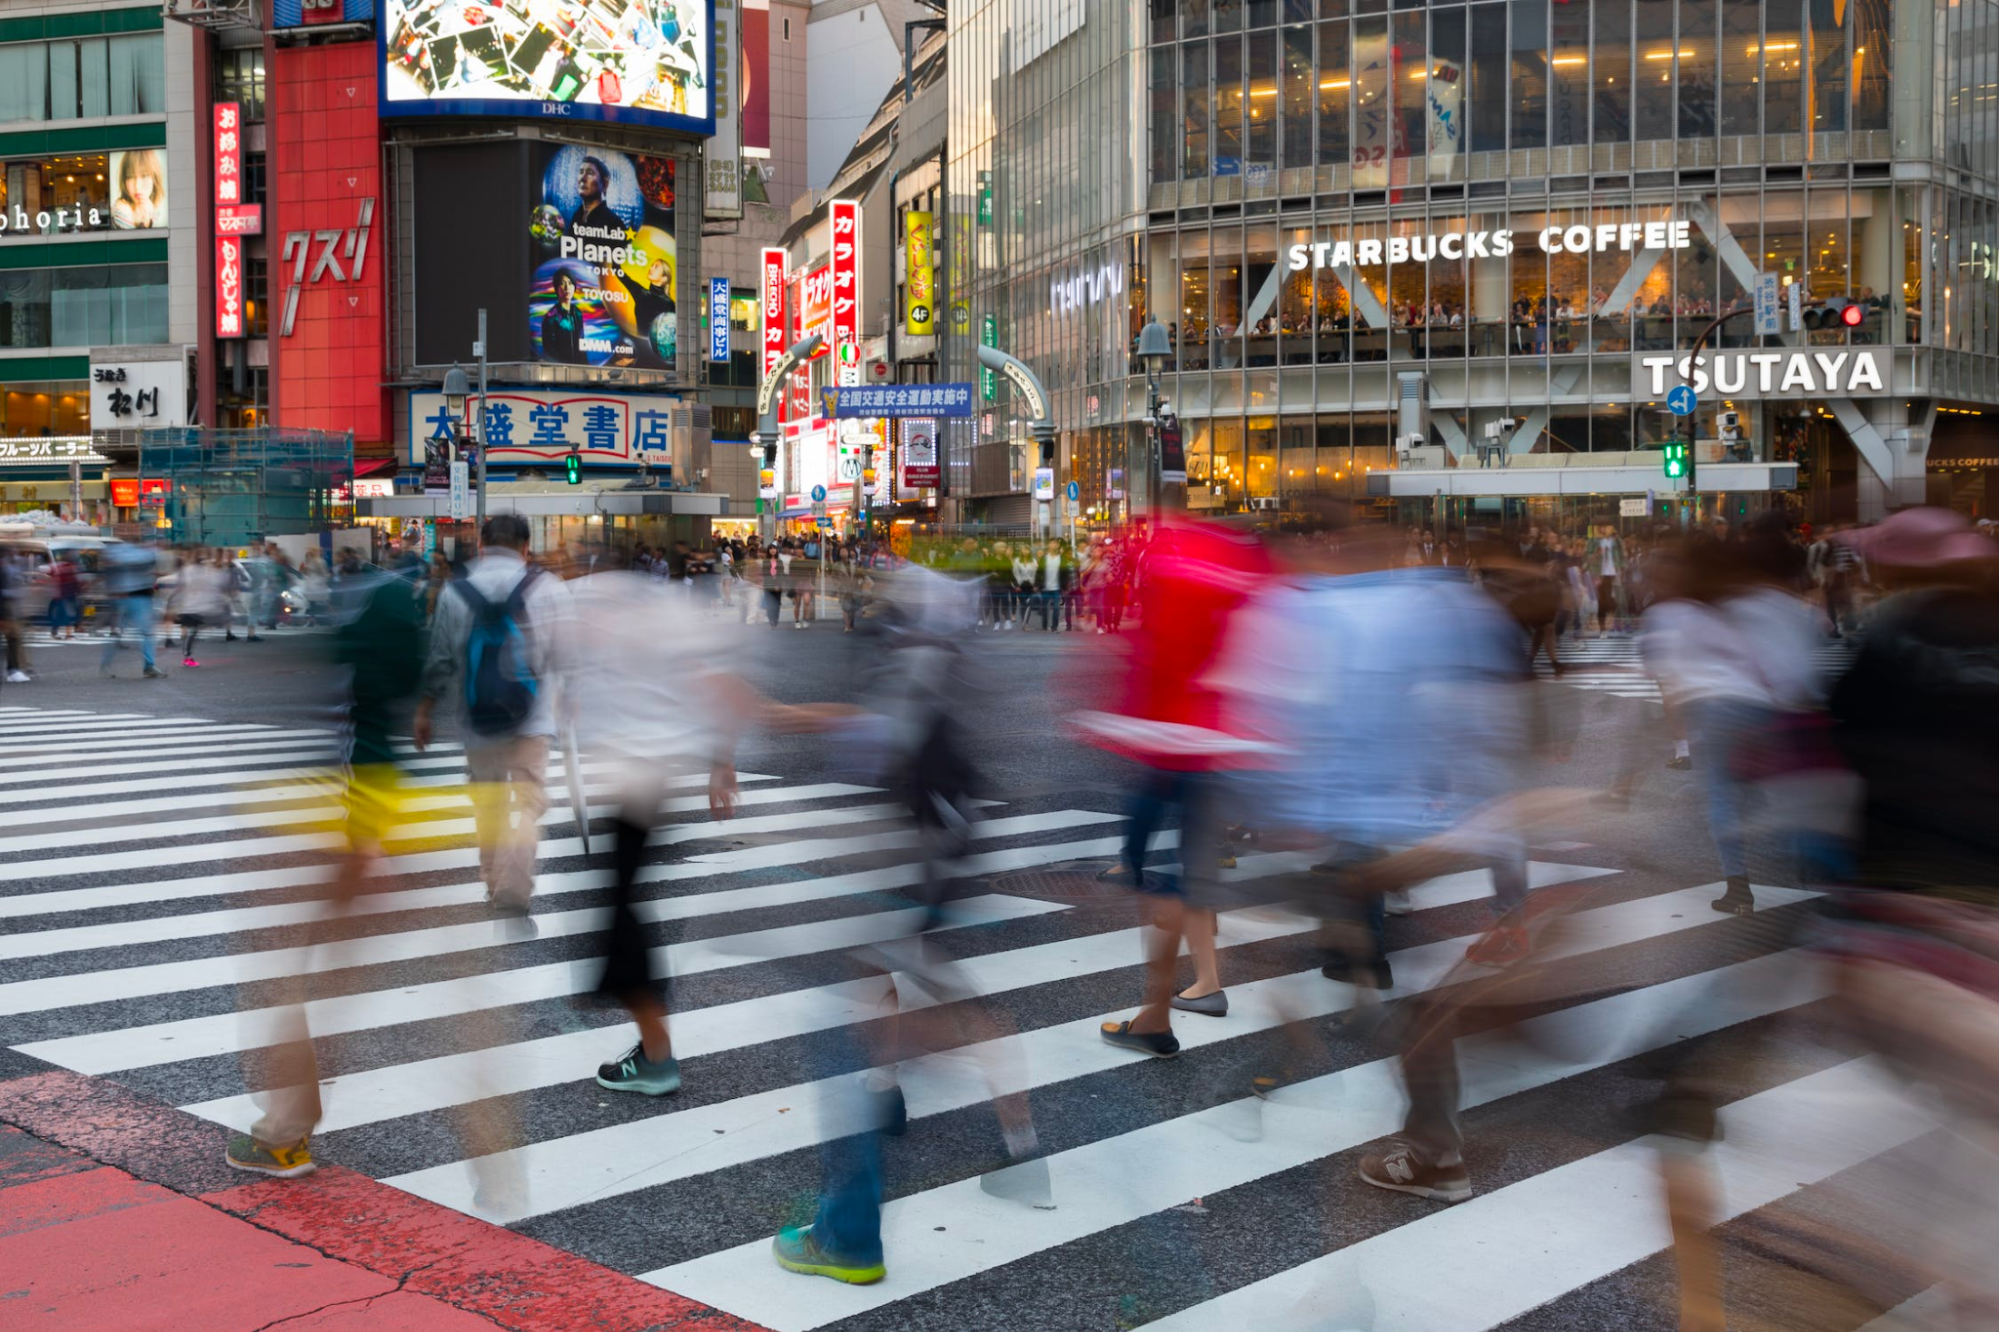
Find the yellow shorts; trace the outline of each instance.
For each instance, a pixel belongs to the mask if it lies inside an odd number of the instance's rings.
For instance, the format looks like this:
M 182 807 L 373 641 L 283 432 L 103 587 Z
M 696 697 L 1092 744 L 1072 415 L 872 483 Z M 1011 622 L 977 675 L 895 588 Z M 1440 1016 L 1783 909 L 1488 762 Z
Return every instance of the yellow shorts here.
M 378 850 L 392 831 L 406 821 L 405 804 L 410 794 L 401 769 L 391 763 L 354 766 L 343 800 L 347 835 L 351 851 L 362 852 Z

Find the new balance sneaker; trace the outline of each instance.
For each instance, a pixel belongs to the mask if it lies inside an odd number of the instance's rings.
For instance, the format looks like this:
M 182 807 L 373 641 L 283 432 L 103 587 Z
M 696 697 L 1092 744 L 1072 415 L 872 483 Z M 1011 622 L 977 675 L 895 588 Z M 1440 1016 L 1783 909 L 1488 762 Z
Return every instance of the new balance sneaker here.
M 235 1169 L 278 1178 L 297 1178 L 311 1173 L 316 1169 L 307 1138 L 287 1147 L 263 1144 L 246 1133 L 232 1137 L 225 1154 L 227 1164 Z
M 617 1060 L 600 1066 L 596 1078 L 598 1085 L 610 1090 L 636 1092 L 651 1096 L 671 1094 L 679 1089 L 681 1081 L 677 1058 L 670 1056 L 659 1062 L 650 1061 L 644 1056 L 642 1044 L 637 1044 Z
M 1462 1160 L 1447 1164 L 1435 1160 L 1411 1143 L 1397 1139 L 1381 1152 L 1362 1156 L 1357 1172 L 1363 1181 L 1378 1188 L 1451 1203 L 1461 1202 L 1472 1197 L 1472 1189 Z
M 865 1285 L 881 1281 L 886 1275 L 885 1264 L 880 1256 L 842 1256 L 822 1247 L 812 1235 L 813 1227 L 783 1227 L 773 1241 L 773 1255 L 779 1266 L 791 1272 L 828 1277 L 845 1283 Z

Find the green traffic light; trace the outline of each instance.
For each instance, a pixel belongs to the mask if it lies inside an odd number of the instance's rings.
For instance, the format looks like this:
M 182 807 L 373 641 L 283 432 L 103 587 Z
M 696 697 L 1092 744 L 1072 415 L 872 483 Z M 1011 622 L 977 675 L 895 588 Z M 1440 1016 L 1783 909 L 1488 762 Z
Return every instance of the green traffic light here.
M 577 454 L 572 453 L 566 456 L 566 477 L 568 484 L 575 485 L 580 484 L 581 479 L 580 458 Z

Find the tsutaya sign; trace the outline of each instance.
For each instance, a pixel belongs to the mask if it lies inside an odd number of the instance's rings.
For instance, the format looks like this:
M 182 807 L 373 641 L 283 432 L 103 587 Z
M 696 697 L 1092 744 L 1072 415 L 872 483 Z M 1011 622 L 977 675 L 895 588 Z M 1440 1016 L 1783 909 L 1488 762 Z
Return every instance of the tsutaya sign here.
M 1882 349 L 1857 348 L 1849 349 L 1722 352 L 1704 356 L 1690 367 L 1686 356 L 1646 355 L 1633 358 L 1633 393 L 1638 398 L 1656 401 L 1684 382 L 1697 393 L 1750 398 L 1847 396 L 1886 393 Z
M 1475 230 L 1292 244 L 1287 251 L 1287 269 L 1369 267 L 1387 263 L 1427 262 L 1433 259 L 1498 258 L 1511 255 L 1521 243 L 1512 229 Z M 1585 254 L 1619 250 L 1673 250 L 1691 247 L 1691 223 L 1684 220 L 1651 221 L 1544 227 L 1532 237 L 1534 245 L 1549 254 Z

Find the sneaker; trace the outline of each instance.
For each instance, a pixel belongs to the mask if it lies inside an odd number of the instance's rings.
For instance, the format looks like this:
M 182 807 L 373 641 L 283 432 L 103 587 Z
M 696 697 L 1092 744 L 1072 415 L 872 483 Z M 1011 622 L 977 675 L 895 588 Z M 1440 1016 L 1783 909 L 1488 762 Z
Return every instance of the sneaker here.
M 27 672 L 20 670 L 15 670 L 8 673 L 6 678 L 9 683 L 28 683 L 31 679 Z
M 1362 1156 L 1357 1172 L 1363 1181 L 1378 1188 L 1451 1203 L 1461 1202 L 1473 1196 L 1463 1161 L 1448 1165 L 1435 1162 L 1413 1144 L 1398 1140 L 1381 1152 Z
M 1675 755 L 1666 765 L 1667 769 L 1678 770 L 1689 770 L 1691 765 L 1690 755 Z
M 1408 891 L 1391 890 L 1384 893 L 1384 911 L 1387 916 L 1409 916 L 1415 911 Z
M 148 679 L 161 678 L 165 678 L 166 673 L 160 670 L 156 667 L 146 667 L 142 673 L 143 677 Z
M 1526 931 L 1518 926 L 1501 924 L 1494 926 L 1467 948 L 1465 957 L 1469 962 L 1483 966 L 1503 967 L 1524 957 L 1530 952 Z
M 1009 1166 L 983 1174 L 980 1178 L 981 1191 L 991 1196 L 1019 1203 L 1038 1210 L 1054 1210 L 1056 1206 L 1047 1160 L 1039 1155 L 1013 1161 Z
M 885 1265 L 881 1258 L 852 1257 L 835 1255 L 821 1247 L 812 1236 L 813 1226 L 782 1228 L 772 1243 L 773 1255 L 779 1266 L 791 1272 L 828 1277 L 845 1283 L 865 1285 L 881 1281 L 886 1275 Z
M 651 1096 L 667 1095 L 679 1090 L 681 1081 L 677 1058 L 670 1056 L 659 1062 L 646 1060 L 641 1043 L 636 1045 L 617 1060 L 600 1066 L 596 1078 L 598 1085 L 609 1090 L 636 1092 Z
M 248 1134 L 240 1134 L 232 1137 L 225 1154 L 225 1160 L 231 1168 L 278 1178 L 291 1179 L 312 1173 L 316 1168 L 306 1138 L 289 1147 L 276 1147 L 261 1143 Z
M 202 665 L 197 660 L 190 658 L 184 658 L 181 665 L 185 668 L 197 668 Z

